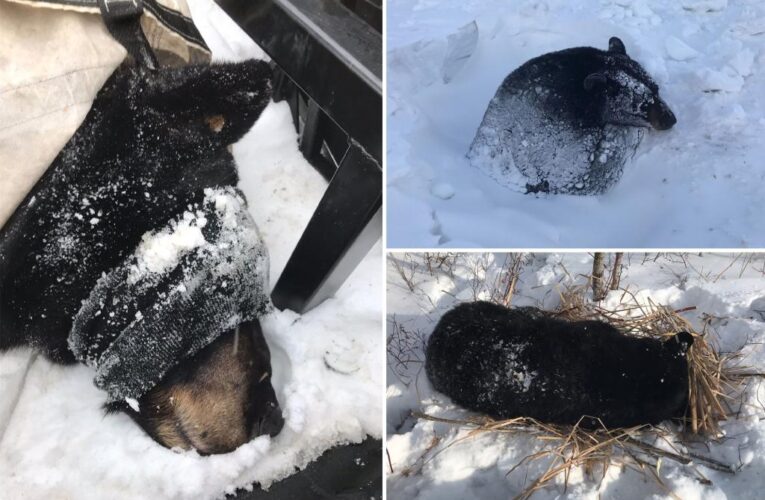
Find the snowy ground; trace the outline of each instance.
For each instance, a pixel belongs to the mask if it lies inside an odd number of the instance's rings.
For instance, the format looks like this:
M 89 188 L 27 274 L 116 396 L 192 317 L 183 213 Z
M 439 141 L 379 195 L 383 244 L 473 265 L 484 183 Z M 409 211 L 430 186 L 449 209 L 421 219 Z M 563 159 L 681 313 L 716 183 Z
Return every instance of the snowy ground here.
M 458 302 L 490 298 L 507 256 L 500 254 L 462 254 L 451 273 L 436 269 L 431 276 L 418 254 L 390 254 L 387 265 L 388 372 L 387 379 L 387 448 L 394 473 L 388 476 L 387 489 L 389 499 L 512 499 L 544 471 L 544 461 L 505 474 L 523 458 L 540 450 L 539 441 L 523 436 L 487 434 L 448 446 L 469 433 L 446 424 L 411 418 L 412 410 L 452 419 L 471 415 L 431 388 L 420 362 L 409 361 L 406 369 L 394 359 L 423 359 L 422 344 L 442 314 Z M 627 254 L 621 283 L 643 300 L 649 299 L 678 308 L 697 307 L 683 315 L 700 331 L 702 314 L 712 316 L 709 336 L 720 351 L 737 351 L 743 347 L 744 364 L 761 370 L 765 365 L 765 256 L 687 255 L 684 261 L 676 255 L 656 255 Z M 670 460 L 662 460 L 660 475 L 670 491 L 682 500 L 707 499 L 760 499 L 765 488 L 765 405 L 765 384 L 754 378 L 746 390 L 739 417 L 723 423 L 726 441 L 693 447 L 693 451 L 733 466 L 738 472 L 729 475 L 695 464 L 695 468 L 712 482 L 707 486 L 700 484 L 690 466 L 682 466 Z M 538 254 L 529 259 L 522 271 L 512 305 L 534 305 L 548 309 L 556 308 L 560 286 L 586 281 L 582 276 L 591 273 L 592 257 L 586 254 Z M 602 484 L 578 470 L 571 475 L 566 494 L 560 481 L 535 494 L 532 500 L 618 498 L 622 500 L 670 498 L 655 482 L 635 472 L 611 466 Z M 612 292 L 603 303 L 612 310 L 619 302 L 619 292 Z M 412 345 L 397 340 L 405 337 Z
M 331 446 L 346 442 L 359 442 L 368 434 L 380 437 L 382 368 L 380 335 L 382 294 L 380 274 L 382 249 L 377 244 L 335 297 L 302 316 L 286 311 L 265 318 L 263 328 L 272 352 L 274 386 L 286 417 L 285 429 L 275 438 L 260 437 L 229 454 L 201 457 L 194 452 L 176 453 L 157 445 L 125 415 L 105 416 L 101 408 L 107 395 L 93 387 L 93 371 L 85 366 L 65 367 L 52 364 L 24 349 L 0 354 L 0 498 L 145 499 L 215 498 L 256 481 L 266 486 L 301 469 Z M 251 210 L 269 250 L 271 259 L 271 280 L 274 284 L 327 185 L 300 155 L 287 103 L 271 104 L 249 134 L 233 148 Z M 236 59 L 263 54 L 208 0 L 190 1 L 195 16 L 217 58 Z M 325 356 L 337 363 L 359 366 L 351 376 L 326 369 Z
M 441 2 L 430 0 L 391 0 L 388 4 L 388 102 L 388 247 L 551 247 L 760 247 L 765 245 L 765 199 L 762 195 L 765 116 L 765 6 L 760 0 L 517 0 L 481 0 Z M 609 36 L 620 36 L 631 55 L 657 80 L 663 97 L 679 120 L 670 132 L 649 131 L 619 183 L 605 195 L 593 197 L 523 195 L 503 187 L 470 165 L 465 156 L 488 103 L 505 76 L 528 59 L 552 51 L 578 46 L 592 46 L 606 50 Z

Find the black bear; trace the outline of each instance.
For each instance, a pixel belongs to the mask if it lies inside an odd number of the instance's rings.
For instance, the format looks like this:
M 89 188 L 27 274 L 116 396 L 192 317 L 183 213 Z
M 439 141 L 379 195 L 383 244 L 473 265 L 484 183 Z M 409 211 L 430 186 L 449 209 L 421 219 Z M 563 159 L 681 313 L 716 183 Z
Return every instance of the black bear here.
M 490 103 L 468 153 L 472 165 L 479 168 L 503 185 L 529 193 L 536 192 L 587 195 L 603 193 L 616 183 L 621 176 L 626 160 L 633 155 L 643 136 L 643 128 L 670 129 L 676 122 L 676 118 L 666 103 L 660 98 L 658 86 L 640 65 L 628 56 L 621 39 L 611 37 L 608 51 L 587 47 L 572 48 L 547 54 L 529 60 L 505 78 Z
M 598 419 L 607 427 L 622 427 L 645 424 L 656 424 L 664 420 L 682 416 L 687 406 L 688 388 L 688 365 L 686 353 L 694 341 L 690 333 L 682 332 L 666 341 L 623 334 L 608 324 L 600 321 L 582 321 L 570 322 L 558 319 L 547 312 L 529 307 L 511 309 L 487 302 L 462 303 L 446 313 L 437 324 L 428 341 L 426 353 L 426 373 L 433 386 L 463 407 L 499 418 L 530 417 L 542 422 L 573 425 L 585 417 L 581 425 L 588 427 L 599 426 Z
M 147 70 L 126 65 L 116 70 L 98 94 L 84 122 L 0 232 L 0 347 L 33 346 L 57 363 L 83 362 L 96 369 L 95 384 L 107 392 L 107 409 L 126 412 L 160 443 L 210 453 L 228 452 L 257 434 L 278 434 L 284 422 L 270 380 L 270 354 L 257 320 L 268 308 L 268 256 L 241 193 L 234 187 L 238 181 L 236 166 L 227 146 L 239 140 L 251 127 L 271 99 L 270 66 L 261 60 L 242 63 Z

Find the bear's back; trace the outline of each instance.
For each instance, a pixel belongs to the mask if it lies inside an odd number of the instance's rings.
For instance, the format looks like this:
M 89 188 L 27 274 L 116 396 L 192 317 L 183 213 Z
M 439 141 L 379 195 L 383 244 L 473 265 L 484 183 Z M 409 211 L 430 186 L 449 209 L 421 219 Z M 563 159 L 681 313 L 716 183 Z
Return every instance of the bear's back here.
M 426 372 L 434 387 L 464 407 L 500 418 L 524 416 L 555 423 L 574 423 L 585 415 L 597 416 L 612 425 L 626 425 L 636 421 L 657 422 L 669 417 L 676 407 L 668 404 L 686 391 L 681 374 L 687 367 L 684 358 L 672 357 L 659 340 L 624 335 L 608 324 L 598 321 L 566 322 L 534 308 L 508 309 L 498 305 L 480 302 L 459 305 L 441 318 L 429 340 L 426 355 Z
M 67 346 L 67 339 L 74 316 L 102 273 L 115 267 L 134 251 L 144 234 L 157 228 L 204 198 L 204 187 L 236 185 L 238 178 L 233 158 L 223 145 L 213 141 L 172 114 L 151 107 L 150 103 L 131 104 L 134 95 L 139 100 L 154 81 L 127 67 L 114 73 L 99 93 L 82 125 L 0 232 L 0 316 L 4 317 L 0 330 L 0 349 L 31 344 L 56 362 L 71 363 L 75 360 Z M 179 101 L 192 101 L 192 95 L 177 95 Z

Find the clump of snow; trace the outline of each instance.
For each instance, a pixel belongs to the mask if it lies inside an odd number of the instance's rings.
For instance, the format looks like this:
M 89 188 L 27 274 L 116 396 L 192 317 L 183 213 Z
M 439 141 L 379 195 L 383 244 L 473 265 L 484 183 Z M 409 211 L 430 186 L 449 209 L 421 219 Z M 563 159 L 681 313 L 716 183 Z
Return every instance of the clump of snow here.
M 177 266 L 181 258 L 190 251 L 207 243 L 201 231 L 207 222 L 201 211 L 197 214 L 187 211 L 183 215 L 181 220 L 172 227 L 163 231 L 151 232 L 144 235 L 135 253 L 137 261 L 136 265 L 132 268 L 128 278 L 130 282 L 134 283 L 140 280 L 149 273 L 160 274 Z
M 140 412 L 140 406 L 137 400 L 133 398 L 125 398 L 125 402 L 136 412 Z
M 449 36 L 447 40 L 447 48 L 441 72 L 443 82 L 448 84 L 462 69 L 474 51 L 478 40 L 478 25 L 473 21 L 460 28 L 458 32 Z
M 759 247 L 765 245 L 765 200 L 758 189 L 765 179 L 760 164 L 765 152 L 765 90 L 762 35 L 765 3 L 694 0 L 667 2 L 662 0 L 612 1 L 522 0 L 511 5 L 501 0 L 475 2 L 391 0 L 388 4 L 387 195 L 388 245 L 394 247 L 653 247 Z M 661 95 L 679 120 L 670 131 L 647 131 L 635 156 L 627 164 L 622 178 L 608 193 L 595 197 L 529 195 L 512 192 L 471 168 L 465 156 L 497 87 L 509 73 L 533 57 L 570 47 L 587 46 L 605 49 L 611 35 L 623 39 L 627 51 L 658 83 Z M 446 85 L 441 76 L 451 37 L 475 20 L 478 38 L 469 57 Z M 679 61 L 668 56 L 667 39 L 672 36 L 699 53 L 696 57 Z M 431 186 L 441 183 L 454 185 L 455 195 L 447 200 L 432 195 Z
M 700 54 L 681 40 L 673 36 L 669 36 L 666 40 L 665 44 L 668 56 L 673 59 L 679 61 L 683 61 L 695 58 Z
M 431 189 L 431 193 L 435 196 L 442 199 L 446 200 L 451 198 L 454 196 L 455 192 L 454 188 L 450 184 L 446 183 L 439 183 L 434 185 Z
M 272 354 L 273 384 L 284 413 L 285 429 L 274 439 L 262 436 L 228 454 L 208 456 L 165 449 L 145 434 L 126 414 L 105 415 L 101 407 L 107 395 L 93 386 L 93 369 L 82 365 L 57 366 L 25 349 L 0 354 L 0 497 L 36 499 L 60 498 L 133 500 L 137 498 L 168 499 L 213 499 L 257 483 L 265 487 L 302 469 L 333 445 L 363 440 L 367 434 L 381 438 L 381 320 L 382 289 L 380 275 L 382 249 L 377 244 L 335 296 L 304 315 L 275 311 L 260 320 Z M 249 201 L 248 207 L 270 252 L 270 282 L 275 283 L 325 190 L 326 182 L 302 157 L 287 103 L 270 104 L 253 129 L 233 149 L 241 179 L 239 186 Z M 209 0 L 188 1 L 198 25 L 217 57 L 236 58 L 260 57 L 263 53 Z M 358 368 L 349 375 L 328 367 L 324 358 L 329 350 L 341 361 L 353 358 Z M 182 253 L 201 241 L 193 234 L 196 225 L 189 222 L 187 243 L 175 249 Z M 178 255 L 174 253 L 166 260 L 158 247 L 156 253 L 147 252 L 145 256 L 161 267 Z M 225 216 L 228 201 L 222 200 L 215 208 Z
M 545 448 L 545 442 L 530 434 L 493 432 L 472 434 L 472 430 L 412 417 L 413 411 L 444 418 L 462 420 L 475 416 L 432 388 L 424 371 L 424 346 L 441 316 L 461 301 L 498 300 L 507 289 L 507 270 L 513 262 L 511 255 L 466 253 L 440 260 L 434 255 L 391 253 L 388 259 L 387 329 L 388 345 L 386 446 L 393 472 L 387 475 L 387 497 L 399 499 L 468 498 L 514 498 L 548 469 L 546 460 L 519 462 Z M 641 303 L 666 304 L 678 310 L 694 307 L 682 314 L 698 332 L 706 327 L 707 339 L 721 352 L 742 352 L 741 364 L 761 373 L 765 367 L 765 256 L 756 254 L 650 254 L 624 254 L 621 286 L 630 290 Z M 566 485 L 562 476 L 533 494 L 533 499 L 658 498 L 758 498 L 765 485 L 765 409 L 761 403 L 765 389 L 761 379 L 751 378 L 741 401 L 732 400 L 733 417 L 721 424 L 726 439 L 714 442 L 684 439 L 674 424 L 662 424 L 669 433 L 666 440 L 653 444 L 669 452 L 694 453 L 733 467 L 733 475 L 706 467 L 700 461 L 684 465 L 664 458 L 658 471 L 665 489 L 635 470 L 615 466 L 590 474 L 580 467 L 572 470 Z M 584 253 L 526 254 L 511 298 L 513 306 L 534 306 L 551 311 L 559 306 L 561 287 L 584 283 L 592 268 L 592 256 Z M 536 374 L 509 362 L 508 369 L 523 390 L 531 385 Z M 615 290 L 602 303 L 607 310 L 618 310 L 624 292 Z

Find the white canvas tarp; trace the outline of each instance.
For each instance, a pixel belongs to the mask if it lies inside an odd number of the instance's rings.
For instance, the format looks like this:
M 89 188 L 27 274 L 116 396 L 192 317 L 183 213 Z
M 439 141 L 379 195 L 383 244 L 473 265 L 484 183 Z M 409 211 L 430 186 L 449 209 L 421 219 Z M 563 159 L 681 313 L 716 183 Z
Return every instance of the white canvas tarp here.
M 4 224 L 83 121 L 96 94 L 109 76 L 126 57 L 126 51 L 108 32 L 98 9 L 29 0 L 0 0 L 0 228 Z M 155 50 L 175 54 L 181 63 L 208 61 L 210 56 L 202 47 L 188 42 L 145 11 L 141 21 L 146 38 Z M 161 0 L 162 4 L 185 16 L 190 16 L 185 0 Z

